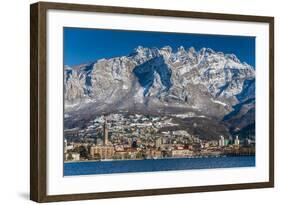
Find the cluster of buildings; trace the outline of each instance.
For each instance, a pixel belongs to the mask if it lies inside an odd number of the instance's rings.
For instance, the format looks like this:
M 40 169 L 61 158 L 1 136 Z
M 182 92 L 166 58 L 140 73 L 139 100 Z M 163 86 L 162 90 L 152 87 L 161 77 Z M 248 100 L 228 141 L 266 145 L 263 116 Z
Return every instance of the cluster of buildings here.
M 220 136 L 220 138 L 218 142 L 218 145 L 221 147 L 228 146 L 230 142 L 231 139 L 225 139 L 224 136 Z M 239 136 L 236 136 L 234 141 L 234 145 L 238 147 L 240 144 Z
M 202 140 L 195 136 L 191 135 L 186 130 L 161 131 L 163 128 L 176 126 L 169 117 L 148 117 L 140 115 L 130 115 L 125 117 L 120 114 L 112 114 L 109 121 L 106 116 L 97 117 L 84 129 L 77 129 L 65 130 L 64 151 L 65 161 L 100 160 L 98 161 L 109 160 L 144 159 L 174 158 L 185 157 L 219 156 L 225 154 L 241 154 L 241 146 L 244 150 L 242 154 L 254 154 L 254 140 L 241 142 L 237 135 L 234 140 L 230 137 L 226 138 L 220 135 L 219 140 Z M 246 142 L 248 146 L 244 146 Z M 249 147 L 252 149 L 245 148 Z

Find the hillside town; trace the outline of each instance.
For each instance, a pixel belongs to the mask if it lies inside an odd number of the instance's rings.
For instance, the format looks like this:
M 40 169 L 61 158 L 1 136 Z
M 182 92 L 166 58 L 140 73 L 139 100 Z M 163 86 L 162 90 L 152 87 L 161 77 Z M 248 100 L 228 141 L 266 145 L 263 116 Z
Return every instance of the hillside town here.
M 175 127 L 179 126 L 174 122 L 173 117 L 165 116 L 150 116 L 138 114 L 130 114 L 126 115 L 120 114 L 112 114 L 96 117 L 92 120 L 83 128 L 64 129 L 64 158 L 65 162 L 78 161 L 99 161 L 122 160 L 138 160 L 153 159 L 176 158 L 191 158 L 214 157 L 249 155 L 255 155 L 255 138 L 251 136 L 247 138 L 239 138 L 239 136 L 214 136 L 211 140 L 205 139 L 201 139 L 197 136 L 189 133 L 183 129 L 162 129 L 164 128 Z

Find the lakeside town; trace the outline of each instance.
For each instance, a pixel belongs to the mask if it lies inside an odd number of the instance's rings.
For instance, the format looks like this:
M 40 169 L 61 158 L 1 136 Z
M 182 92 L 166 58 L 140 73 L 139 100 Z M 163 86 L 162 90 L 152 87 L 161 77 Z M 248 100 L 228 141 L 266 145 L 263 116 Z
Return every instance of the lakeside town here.
M 184 129 L 164 129 L 162 128 L 176 127 L 179 125 L 174 121 L 174 117 L 187 117 L 179 115 L 173 117 L 169 116 L 150 116 L 138 114 L 111 114 L 96 117 L 82 128 L 64 129 L 64 162 L 83 161 L 99 161 L 122 160 L 138 160 L 153 159 L 176 158 L 189 158 L 212 157 L 228 156 L 255 155 L 255 137 L 249 136 L 248 138 L 236 136 L 215 136 L 210 139 L 201 139 L 197 136 L 189 133 Z

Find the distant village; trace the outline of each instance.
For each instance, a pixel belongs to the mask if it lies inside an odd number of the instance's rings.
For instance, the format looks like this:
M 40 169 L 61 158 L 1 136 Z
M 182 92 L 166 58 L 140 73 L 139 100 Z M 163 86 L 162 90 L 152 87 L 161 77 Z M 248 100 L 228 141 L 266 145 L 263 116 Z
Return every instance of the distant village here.
M 251 155 L 255 155 L 255 142 L 254 137 L 240 139 L 239 136 L 216 136 L 214 140 L 203 140 L 196 136 L 190 134 L 185 130 L 161 131 L 161 128 L 172 127 L 178 126 L 173 122 L 173 118 L 168 116 L 160 117 L 155 117 L 136 114 L 125 115 L 121 114 L 109 114 L 111 115 L 97 117 L 90 121 L 88 125 L 83 128 L 64 129 L 64 158 L 65 162 L 80 161 L 99 161 L 122 160 L 138 160 L 153 159 L 176 158 L 190 158 L 213 157 L 230 156 Z

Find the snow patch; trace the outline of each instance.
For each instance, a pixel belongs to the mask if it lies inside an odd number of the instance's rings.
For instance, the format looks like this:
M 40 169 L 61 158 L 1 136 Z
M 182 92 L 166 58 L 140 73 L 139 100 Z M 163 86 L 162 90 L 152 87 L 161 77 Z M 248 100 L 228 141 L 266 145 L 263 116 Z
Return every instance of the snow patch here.
M 224 106 L 227 106 L 227 104 L 217 100 L 215 100 L 212 98 L 211 97 L 211 101 L 215 103 L 220 104 Z

